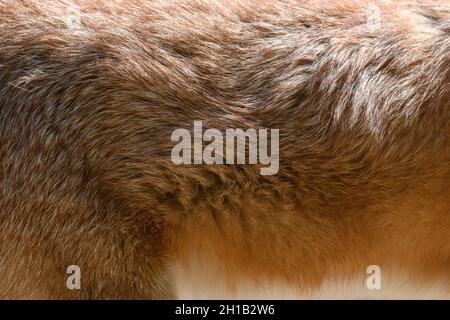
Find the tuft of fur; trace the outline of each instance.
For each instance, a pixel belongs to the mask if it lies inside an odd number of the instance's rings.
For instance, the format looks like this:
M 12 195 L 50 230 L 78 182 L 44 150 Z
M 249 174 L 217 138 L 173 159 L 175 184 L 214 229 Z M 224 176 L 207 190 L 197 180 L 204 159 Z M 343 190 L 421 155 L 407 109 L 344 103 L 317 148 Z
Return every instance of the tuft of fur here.
M 450 7 L 447 1 L 379 1 L 383 28 L 376 30 L 367 27 L 367 1 L 224 0 L 138 1 L 36 0 L 20 1 L 0 0 L 0 298 L 174 298 L 170 266 L 176 262 L 187 266 L 192 255 L 206 258 L 199 263 L 214 264 L 232 289 L 244 276 L 257 282 L 264 278 L 286 281 L 305 291 L 319 287 L 326 279 L 358 277 L 371 263 L 419 281 L 447 276 L 450 269 Z M 194 120 L 202 120 L 205 128 L 271 128 L 280 129 L 280 170 L 276 176 L 260 176 L 258 166 L 175 166 L 170 159 L 172 130 L 191 127 Z M 76 263 L 82 270 L 82 290 L 66 289 L 66 267 Z

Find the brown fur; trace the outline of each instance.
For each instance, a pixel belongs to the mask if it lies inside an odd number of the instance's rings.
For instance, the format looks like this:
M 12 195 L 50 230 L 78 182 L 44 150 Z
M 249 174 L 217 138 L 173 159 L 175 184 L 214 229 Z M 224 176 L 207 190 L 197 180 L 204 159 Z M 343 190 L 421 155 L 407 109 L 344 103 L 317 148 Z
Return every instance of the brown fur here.
M 450 275 L 450 107 L 450 7 L 447 1 L 378 1 L 383 13 L 383 27 L 375 32 L 366 27 L 368 1 L 288 1 L 274 0 L 228 1 L 46 1 L 0 1 L 0 298 L 174 298 L 169 266 L 176 261 L 185 265 L 191 255 L 216 257 L 231 288 L 242 276 L 285 280 L 307 291 L 334 276 L 351 278 L 373 263 L 420 280 Z M 175 166 L 170 160 L 172 130 L 191 127 L 194 120 L 202 120 L 206 128 L 280 128 L 280 170 L 276 176 L 261 176 L 256 165 Z M 73 263 L 82 268 L 82 290 L 66 290 L 66 268 Z M 68 28 L 65 18 L 73 2 L 81 9 L 81 28 Z

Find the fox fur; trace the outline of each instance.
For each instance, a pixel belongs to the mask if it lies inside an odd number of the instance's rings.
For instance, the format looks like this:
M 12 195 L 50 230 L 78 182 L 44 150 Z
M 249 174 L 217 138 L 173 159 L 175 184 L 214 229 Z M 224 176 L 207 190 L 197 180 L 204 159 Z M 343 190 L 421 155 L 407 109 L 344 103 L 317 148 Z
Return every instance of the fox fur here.
M 244 278 L 257 283 L 266 279 L 287 283 L 304 292 L 316 291 L 325 281 L 363 278 L 369 264 L 424 284 L 438 278 L 450 294 L 450 5 L 448 1 L 286 0 L 132 0 L 128 1 L 84 0 L 0 0 L 0 299 L 176 299 L 172 269 L 173 264 L 188 266 L 193 259 L 217 269 L 231 291 Z M 178 128 L 190 128 L 195 120 L 210 128 L 271 128 L 280 129 L 280 166 L 277 175 L 261 177 L 259 165 L 175 165 L 171 160 L 171 133 Z M 67 266 L 80 265 L 83 285 L 79 291 L 66 289 Z M 380 8 L 381 27 L 369 28 L 367 8 L 373 2 Z

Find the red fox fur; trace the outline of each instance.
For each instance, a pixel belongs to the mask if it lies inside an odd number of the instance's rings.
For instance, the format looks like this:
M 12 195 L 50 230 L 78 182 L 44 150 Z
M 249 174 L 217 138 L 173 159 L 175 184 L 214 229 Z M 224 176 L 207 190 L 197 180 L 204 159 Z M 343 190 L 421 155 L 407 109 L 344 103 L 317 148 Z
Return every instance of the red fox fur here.
M 171 267 L 174 263 L 187 264 L 192 255 L 213 262 L 231 288 L 245 277 L 257 282 L 266 278 L 288 283 L 301 290 L 315 290 L 326 280 L 357 278 L 370 265 L 423 282 L 440 278 L 450 293 L 450 9 L 449 1 L 374 1 L 380 9 L 381 25 L 372 29 L 368 24 L 368 1 L 233 0 L 127 1 L 0 0 L 0 298 L 79 299 L 159 299 L 176 297 Z M 279 173 L 271 176 L 260 176 L 260 165 L 175 165 L 171 160 L 171 133 L 177 128 L 191 128 L 194 121 L 202 121 L 205 128 L 279 128 Z M 81 290 L 66 289 L 67 266 L 78 265 L 83 273 Z

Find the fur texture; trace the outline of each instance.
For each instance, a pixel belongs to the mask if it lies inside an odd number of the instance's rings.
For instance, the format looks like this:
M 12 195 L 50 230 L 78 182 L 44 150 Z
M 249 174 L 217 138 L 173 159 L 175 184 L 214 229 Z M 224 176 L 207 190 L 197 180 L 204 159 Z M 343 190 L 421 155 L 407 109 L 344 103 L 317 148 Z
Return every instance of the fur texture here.
M 170 298 L 174 296 L 170 266 L 175 262 L 188 266 L 192 256 L 211 257 L 200 262 L 218 269 L 231 290 L 243 276 L 257 282 L 267 278 L 288 282 L 305 291 L 314 290 L 326 280 L 360 277 L 371 263 L 421 282 L 444 277 L 447 290 L 450 267 L 450 7 L 447 1 L 377 1 L 382 14 L 382 28 L 374 30 L 367 27 L 367 1 L 345 0 L 340 1 L 238 0 L 124 1 L 0 0 L 0 298 Z M 261 176 L 257 165 L 176 166 L 170 161 L 171 133 L 175 128 L 189 128 L 196 119 L 208 128 L 275 128 L 280 130 L 280 169 L 276 176 Z M 73 263 L 82 269 L 82 290 L 66 289 L 66 268 Z

